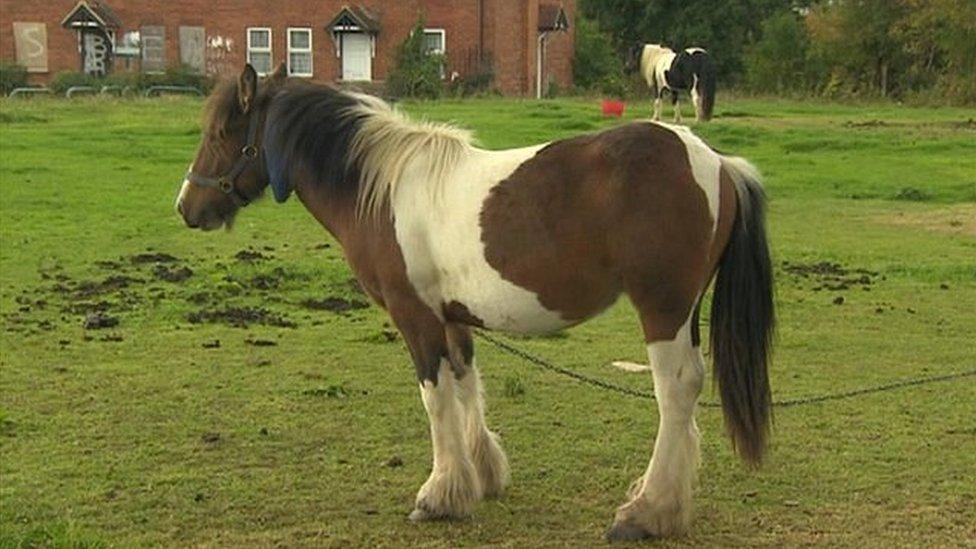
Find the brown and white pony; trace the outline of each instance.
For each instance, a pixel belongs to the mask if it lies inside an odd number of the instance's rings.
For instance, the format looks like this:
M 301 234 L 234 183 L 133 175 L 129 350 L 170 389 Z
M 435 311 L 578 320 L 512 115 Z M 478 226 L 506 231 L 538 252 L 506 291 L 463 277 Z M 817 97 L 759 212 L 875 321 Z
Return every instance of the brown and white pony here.
M 480 499 L 500 495 L 509 479 L 509 465 L 496 436 L 486 425 L 481 383 L 475 364 L 471 327 L 530 334 L 555 331 L 595 317 L 625 292 L 636 308 L 643 327 L 661 422 L 648 469 L 633 485 L 607 536 L 615 540 L 680 534 L 689 527 L 699 439 L 693 412 L 705 377 L 698 322 L 701 299 L 717 271 L 711 314 L 711 350 L 727 426 L 736 449 L 748 463 L 760 462 L 767 438 L 770 395 L 766 369 L 773 325 L 772 276 L 764 226 L 764 198 L 756 172 L 745 160 L 718 154 L 685 128 L 648 122 L 632 123 L 601 132 L 524 148 L 490 151 L 474 146 L 468 133 L 448 125 L 412 121 L 377 98 L 286 79 L 282 70 L 260 81 L 248 65 L 237 81 L 217 88 L 207 104 L 204 139 L 180 192 L 176 205 L 188 226 L 207 230 L 230 224 L 240 207 L 255 199 L 270 185 L 279 203 L 294 193 L 340 244 L 363 289 L 391 316 L 411 353 L 429 421 L 433 448 L 433 471 L 418 492 L 412 520 L 459 517 L 469 514 Z

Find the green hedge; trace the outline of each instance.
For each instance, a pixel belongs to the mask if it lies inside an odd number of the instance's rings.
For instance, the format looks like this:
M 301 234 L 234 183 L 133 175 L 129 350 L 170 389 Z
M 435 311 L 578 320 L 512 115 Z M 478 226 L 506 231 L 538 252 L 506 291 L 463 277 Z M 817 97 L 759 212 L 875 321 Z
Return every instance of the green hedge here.
M 63 94 L 70 88 L 76 86 L 89 86 L 99 89 L 103 86 L 114 86 L 129 87 L 135 91 L 144 90 L 156 85 L 187 86 L 195 87 L 206 93 L 212 88 L 213 82 L 211 78 L 196 72 L 186 66 L 170 67 L 164 73 L 154 74 L 131 72 L 118 72 L 105 77 L 98 77 L 79 72 L 70 71 L 57 73 L 49 87 L 56 93 Z
M 4 95 L 9 94 L 14 88 L 23 87 L 27 85 L 27 70 L 22 66 L 5 62 L 0 62 L 0 90 Z

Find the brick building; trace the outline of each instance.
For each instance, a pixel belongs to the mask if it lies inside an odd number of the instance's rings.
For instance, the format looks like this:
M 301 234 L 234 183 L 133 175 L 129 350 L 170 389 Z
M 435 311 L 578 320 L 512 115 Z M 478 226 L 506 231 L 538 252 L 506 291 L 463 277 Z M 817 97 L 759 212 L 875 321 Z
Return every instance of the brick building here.
M 424 17 L 426 46 L 446 56 L 445 78 L 472 77 L 489 70 L 494 74 L 492 86 L 509 95 L 534 95 L 551 82 L 563 88 L 572 84 L 573 16 L 575 0 L 167 0 L 0 0 L 0 58 L 27 66 L 31 83 L 44 84 L 60 71 L 82 71 L 99 74 L 127 71 L 159 72 L 181 64 L 211 75 L 233 74 L 248 60 L 262 73 L 285 61 L 291 75 L 326 82 L 382 82 L 391 68 L 396 49 L 420 17 Z

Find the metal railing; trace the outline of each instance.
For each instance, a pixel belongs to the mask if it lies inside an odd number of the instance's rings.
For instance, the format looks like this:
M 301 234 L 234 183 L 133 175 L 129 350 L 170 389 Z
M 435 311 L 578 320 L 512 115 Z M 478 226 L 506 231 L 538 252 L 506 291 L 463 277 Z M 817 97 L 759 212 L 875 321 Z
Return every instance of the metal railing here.
M 49 88 L 45 87 L 20 87 L 12 90 L 8 96 L 8 97 L 12 98 L 20 95 L 27 96 L 38 94 L 50 95 L 52 92 Z
M 195 87 L 187 86 L 156 85 L 158 86 L 152 86 L 145 90 L 144 95 L 146 97 L 157 96 L 163 93 L 171 93 L 194 94 L 200 96 L 204 95 L 202 91 Z
M 78 94 L 94 94 L 99 93 L 97 89 L 91 86 L 73 86 L 68 88 L 65 94 L 65 97 L 69 98 L 69 99 Z

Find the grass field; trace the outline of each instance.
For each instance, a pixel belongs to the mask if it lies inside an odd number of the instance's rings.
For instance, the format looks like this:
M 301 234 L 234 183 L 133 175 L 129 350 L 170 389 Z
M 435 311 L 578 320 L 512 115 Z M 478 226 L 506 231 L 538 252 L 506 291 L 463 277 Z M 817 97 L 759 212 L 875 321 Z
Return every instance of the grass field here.
M 243 212 L 234 231 L 206 235 L 184 229 L 172 203 L 198 140 L 199 100 L 92 101 L 0 101 L 0 346 L 0 547 L 50 543 L 56 545 L 510 546 L 591 546 L 598 543 L 626 489 L 646 465 L 657 423 L 654 404 L 562 379 L 480 343 L 478 351 L 488 393 L 489 423 L 500 431 L 514 469 L 511 489 L 502 500 L 483 502 L 470 520 L 415 525 L 405 519 L 431 461 L 427 422 L 404 346 L 376 307 L 364 307 L 340 252 L 295 199 L 281 206 L 265 201 Z M 976 114 L 972 110 L 912 108 L 883 104 L 847 105 L 720 98 L 717 120 L 696 129 L 717 148 L 751 158 L 767 176 L 780 320 L 772 383 L 778 400 L 976 368 Z M 703 455 L 694 532 L 667 545 L 975 546 L 976 531 L 976 377 L 776 410 L 772 452 L 763 470 L 749 472 L 733 457 L 714 408 L 699 411 Z M 520 146 L 619 124 L 600 118 L 595 101 L 474 101 L 404 104 L 408 112 L 467 125 L 488 148 Z M 554 337 L 514 341 L 517 345 L 566 367 L 630 387 L 650 389 L 650 377 L 610 369 L 612 359 L 642 360 L 645 352 L 633 310 L 623 301 L 594 321 Z M 650 105 L 641 105 L 627 114 L 646 116 Z

